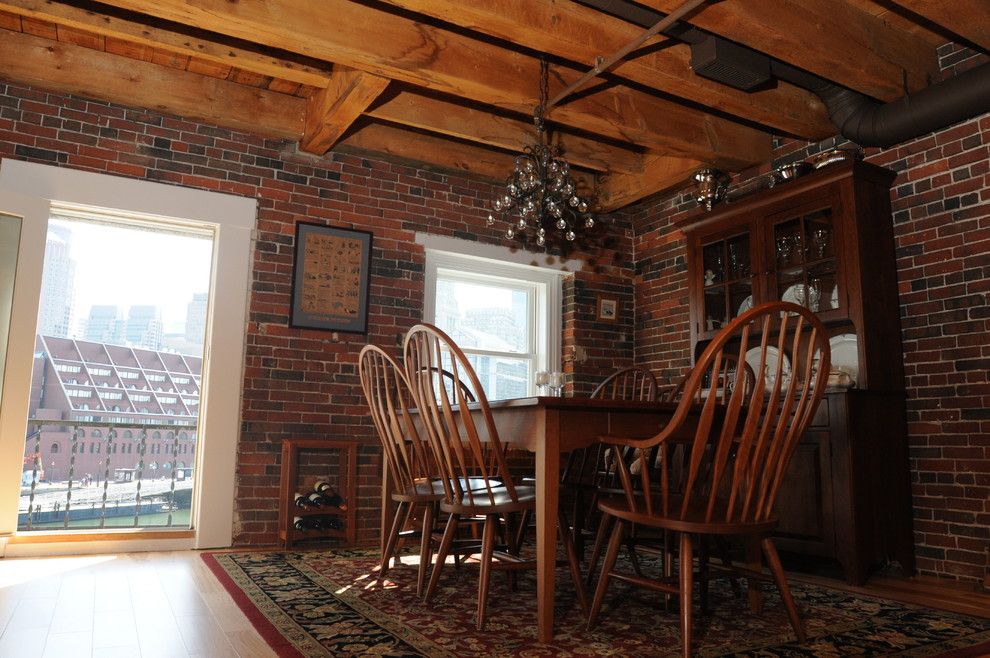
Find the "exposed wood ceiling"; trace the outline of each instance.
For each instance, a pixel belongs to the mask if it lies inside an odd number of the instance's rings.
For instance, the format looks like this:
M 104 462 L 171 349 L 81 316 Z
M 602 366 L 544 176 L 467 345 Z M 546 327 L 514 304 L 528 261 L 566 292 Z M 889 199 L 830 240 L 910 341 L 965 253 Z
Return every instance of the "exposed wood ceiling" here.
M 573 0 L 111 0 L 107 2 L 0 0 L 0 79 L 201 119 L 263 135 L 297 141 L 301 150 L 319 155 L 333 149 L 369 151 L 500 180 L 510 172 L 514 154 L 533 140 L 532 111 L 538 100 L 540 55 L 550 59 L 550 96 L 580 77 L 599 56 L 608 56 L 642 33 L 642 28 Z M 749 93 L 698 76 L 690 69 L 691 46 L 662 36 L 654 38 L 602 77 L 551 110 L 548 123 L 583 187 L 596 185 L 601 208 L 611 210 L 684 182 L 700 166 L 714 166 L 734 171 L 770 160 L 772 134 L 819 140 L 835 133 L 820 99 L 809 91 L 781 81 Z M 937 79 L 936 46 L 951 40 L 990 51 L 990 3 L 985 0 L 725 0 L 709 3 L 687 16 L 687 22 L 884 102 L 921 89 Z M 640 5 L 661 13 L 673 11 L 682 0 L 640 0 Z

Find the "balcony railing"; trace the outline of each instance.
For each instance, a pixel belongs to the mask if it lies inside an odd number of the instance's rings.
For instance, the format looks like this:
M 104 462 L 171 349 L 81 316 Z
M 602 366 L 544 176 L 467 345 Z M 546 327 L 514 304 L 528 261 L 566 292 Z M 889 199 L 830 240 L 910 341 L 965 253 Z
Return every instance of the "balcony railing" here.
M 19 531 L 95 529 L 129 527 L 188 528 L 194 479 L 195 448 L 198 443 L 196 423 L 168 422 L 108 422 L 103 420 L 29 419 L 29 433 L 26 440 L 18 523 Z M 148 439 L 155 432 L 173 433 L 169 440 Z M 160 451 L 161 457 L 147 461 L 149 445 Z M 54 427 L 67 428 L 60 432 L 49 431 Z M 54 443 L 59 445 L 58 453 L 51 450 Z M 91 435 L 99 428 L 101 437 Z M 88 443 L 89 453 L 84 452 Z

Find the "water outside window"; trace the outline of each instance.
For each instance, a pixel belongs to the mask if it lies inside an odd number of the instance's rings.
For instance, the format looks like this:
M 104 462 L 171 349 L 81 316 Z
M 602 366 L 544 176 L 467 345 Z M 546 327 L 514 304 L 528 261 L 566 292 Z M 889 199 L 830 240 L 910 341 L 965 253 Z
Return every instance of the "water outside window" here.
M 496 280 L 446 273 L 438 271 L 435 310 L 436 325 L 445 331 L 467 355 L 489 399 L 504 399 L 524 397 L 530 394 L 530 385 L 535 371 L 537 337 L 534 319 L 535 286 L 531 283 L 506 279 Z
M 203 438 L 197 430 L 213 248 L 213 233 L 142 220 L 98 217 L 68 210 L 49 221 L 35 351 L 28 428 L 24 451 L 18 524 L 19 531 L 127 527 L 189 528 L 197 449 Z

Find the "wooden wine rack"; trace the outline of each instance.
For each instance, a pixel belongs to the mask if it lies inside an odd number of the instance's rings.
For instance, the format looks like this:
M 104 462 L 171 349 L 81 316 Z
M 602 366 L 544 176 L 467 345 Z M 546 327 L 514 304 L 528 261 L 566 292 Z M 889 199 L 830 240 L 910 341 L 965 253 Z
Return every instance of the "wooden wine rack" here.
M 356 516 L 357 498 L 357 443 L 351 441 L 310 439 L 284 439 L 282 446 L 280 484 L 280 500 L 278 532 L 280 545 L 287 550 L 296 542 L 319 539 L 341 539 L 349 545 L 355 545 L 357 538 Z M 294 495 L 298 490 L 309 491 L 308 487 L 300 489 L 299 474 L 300 468 L 299 457 L 302 450 L 311 451 L 337 451 L 337 481 L 333 482 L 333 476 L 327 478 L 346 502 L 347 509 L 343 510 L 332 506 L 313 509 L 298 508 L 294 503 Z M 293 526 L 293 517 L 317 516 L 334 515 L 341 519 L 344 525 L 343 529 L 324 529 L 300 531 Z

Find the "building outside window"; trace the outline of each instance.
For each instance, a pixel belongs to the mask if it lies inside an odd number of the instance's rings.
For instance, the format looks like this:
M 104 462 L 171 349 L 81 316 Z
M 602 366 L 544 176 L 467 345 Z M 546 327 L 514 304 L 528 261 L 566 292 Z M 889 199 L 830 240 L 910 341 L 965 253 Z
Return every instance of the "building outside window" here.
M 516 265 L 502 261 L 427 249 L 427 286 L 424 318 L 446 332 L 466 354 L 490 400 L 524 397 L 535 394 L 534 375 L 536 371 L 559 368 L 561 325 L 560 303 L 561 273 L 531 266 Z

